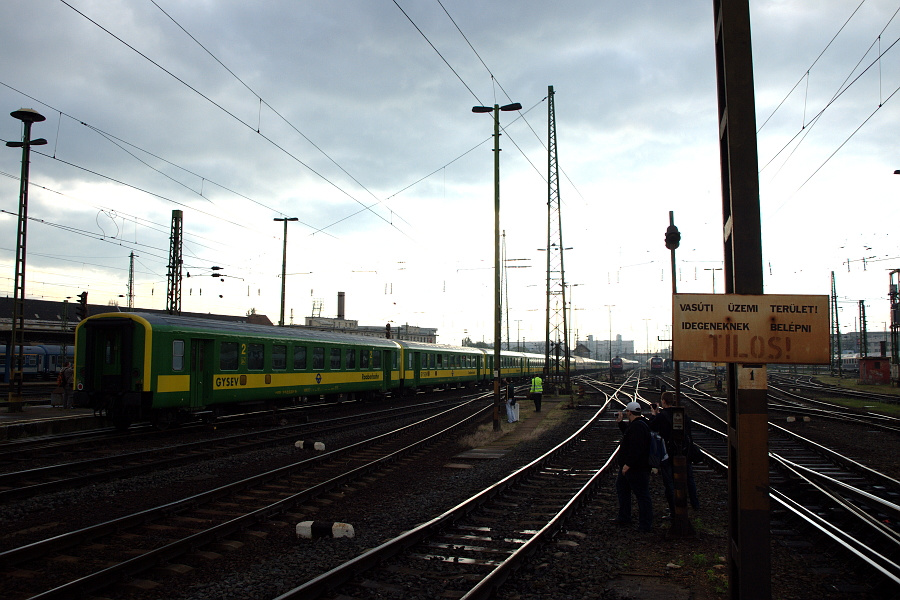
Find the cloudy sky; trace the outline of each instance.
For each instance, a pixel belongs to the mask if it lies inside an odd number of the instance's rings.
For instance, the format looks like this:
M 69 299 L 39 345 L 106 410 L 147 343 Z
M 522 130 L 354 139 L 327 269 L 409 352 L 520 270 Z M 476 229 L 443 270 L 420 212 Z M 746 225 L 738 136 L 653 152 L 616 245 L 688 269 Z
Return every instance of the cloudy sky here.
M 531 266 L 507 271 L 510 338 L 543 339 L 546 239 L 548 86 L 554 86 L 566 272 L 578 338 L 621 335 L 655 351 L 671 320 L 669 255 L 662 241 L 671 210 L 682 234 L 677 279 L 679 292 L 723 293 L 720 190 L 712 1 L 618 2 L 603 0 L 468 2 L 445 0 L 236 1 L 110 0 L 6 0 L 0 10 L 0 106 L 5 114 L 26 106 L 46 116 L 31 132 L 49 143 L 31 153 L 26 296 L 59 300 L 88 290 L 90 304 L 126 303 L 129 255 L 135 253 L 135 306 L 164 309 L 171 211 L 184 212 L 183 310 L 242 315 L 252 308 L 278 322 L 284 226 L 273 218 L 297 217 L 288 227 L 286 321 L 302 322 L 320 300 L 322 316 L 336 316 L 338 291 L 346 292 L 346 317 L 367 325 L 406 324 L 437 328 L 442 343 L 493 339 L 493 164 L 491 115 L 471 113 L 471 106 L 521 102 L 522 113 L 502 113 L 501 221 L 509 264 Z M 859 300 L 865 300 L 870 331 L 882 331 L 888 320 L 889 269 L 900 268 L 897 225 L 900 214 L 900 126 L 900 26 L 897 0 L 751 0 L 766 294 L 829 294 L 835 272 L 843 330 L 856 330 Z M 2 292 L 12 296 L 21 150 L 9 148 L 0 153 L 0 253 Z M 0 114 L 0 139 L 21 140 L 21 121 Z

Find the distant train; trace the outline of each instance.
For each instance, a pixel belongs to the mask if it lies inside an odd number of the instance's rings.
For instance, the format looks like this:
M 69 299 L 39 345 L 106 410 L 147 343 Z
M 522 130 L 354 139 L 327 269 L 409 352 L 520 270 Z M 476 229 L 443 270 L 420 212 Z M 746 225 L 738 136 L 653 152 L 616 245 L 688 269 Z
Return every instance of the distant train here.
M 296 328 L 268 326 L 159 314 L 117 312 L 92 316 L 80 322 L 76 330 L 75 404 L 105 411 L 118 429 L 126 429 L 132 422 L 148 420 L 160 426 L 201 418 L 209 420 L 233 407 L 252 404 L 289 405 L 304 398 L 333 395 L 366 399 L 438 388 L 486 385 L 493 381 L 493 354 L 491 350 L 351 335 Z M 522 380 L 544 371 L 544 355 L 505 351 L 501 353 L 500 376 Z M 572 363 L 575 373 L 599 369 L 603 362 L 575 357 Z
M 840 356 L 840 367 L 842 371 L 859 373 L 860 367 L 859 363 L 860 355 L 857 353 L 842 353 Z
M 638 363 L 633 360 L 617 356 L 609 360 L 609 369 L 611 376 L 616 377 L 614 376 L 621 375 L 632 370 Z
M 665 372 L 665 363 L 664 359 L 658 356 L 652 356 L 648 361 L 648 370 L 651 375 L 657 375 L 661 374 Z
M 51 379 L 56 377 L 66 362 L 74 362 L 74 346 L 65 346 L 65 356 L 63 356 L 63 345 L 24 345 L 23 350 L 23 379 L 30 380 Z M 3 381 L 7 381 L 7 345 L 0 345 L 0 377 Z M 14 364 L 18 357 L 18 345 L 14 345 L 11 360 Z

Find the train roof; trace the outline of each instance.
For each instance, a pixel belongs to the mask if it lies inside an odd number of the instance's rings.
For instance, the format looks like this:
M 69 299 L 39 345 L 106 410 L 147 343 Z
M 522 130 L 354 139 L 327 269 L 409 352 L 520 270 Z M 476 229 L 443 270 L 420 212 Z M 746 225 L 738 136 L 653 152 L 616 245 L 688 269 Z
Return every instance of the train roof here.
M 114 312 L 90 316 L 78 325 L 78 331 L 87 322 L 116 319 L 127 319 L 146 322 L 154 330 L 159 329 L 210 334 L 227 333 L 258 337 L 292 340 L 316 341 L 330 343 L 347 343 L 362 344 L 381 347 L 397 348 L 397 340 L 384 338 L 291 327 L 281 327 L 186 316 L 152 313 L 130 312 Z

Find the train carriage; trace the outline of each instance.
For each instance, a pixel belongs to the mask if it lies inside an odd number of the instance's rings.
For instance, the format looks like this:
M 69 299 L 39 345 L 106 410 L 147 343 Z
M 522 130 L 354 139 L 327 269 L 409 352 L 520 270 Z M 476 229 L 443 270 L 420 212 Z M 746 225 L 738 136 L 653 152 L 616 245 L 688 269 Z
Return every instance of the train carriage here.
M 263 402 L 287 404 L 305 396 L 336 394 L 376 396 L 400 386 L 400 344 L 388 339 L 157 314 L 109 313 L 90 317 L 79 324 L 76 333 L 76 404 L 106 411 L 118 428 L 123 429 L 136 420 L 151 420 L 162 425 L 200 416 L 211 418 L 229 406 Z
M 485 351 L 477 348 L 398 340 L 396 343 L 402 348 L 403 356 L 400 387 L 402 392 L 410 392 L 420 389 L 433 389 L 437 387 L 474 385 L 485 380 Z
M 22 372 L 24 380 L 50 379 L 55 378 L 64 366 L 65 362 L 71 362 L 74 358 L 74 348 L 70 346 L 66 347 L 59 345 L 37 344 L 23 346 L 23 363 Z M 0 379 L 7 381 L 7 366 L 6 345 L 0 345 Z M 19 345 L 14 345 L 14 351 L 10 360 L 14 362 L 17 360 Z

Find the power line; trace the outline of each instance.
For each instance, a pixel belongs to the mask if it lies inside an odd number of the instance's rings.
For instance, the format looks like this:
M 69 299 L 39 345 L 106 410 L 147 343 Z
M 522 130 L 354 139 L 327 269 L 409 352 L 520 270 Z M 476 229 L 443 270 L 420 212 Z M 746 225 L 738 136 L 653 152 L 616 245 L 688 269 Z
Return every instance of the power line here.
M 168 13 L 159 6 L 155 0 L 150 0 L 156 7 L 188 36 L 201 48 L 259 100 L 261 105 L 265 105 L 286 124 L 330 161 L 333 164 L 374 198 L 377 198 L 374 193 L 370 190 L 336 161 L 316 143 L 301 131 L 268 102 L 264 99 L 225 64 L 203 44 Z M 257 125 L 257 134 L 261 130 Z M 356 214 L 363 211 L 358 211 Z
M 334 182 L 266 135 L 255 129 L 245 121 L 219 104 L 142 52 L 85 14 L 74 7 L 65 0 L 59 0 L 64 4 L 103 31 L 155 66 L 245 127 L 256 132 L 260 137 L 318 177 L 352 200 L 365 207 L 361 201 Z M 367 207 L 371 213 L 405 236 L 409 236 L 381 215 Z

